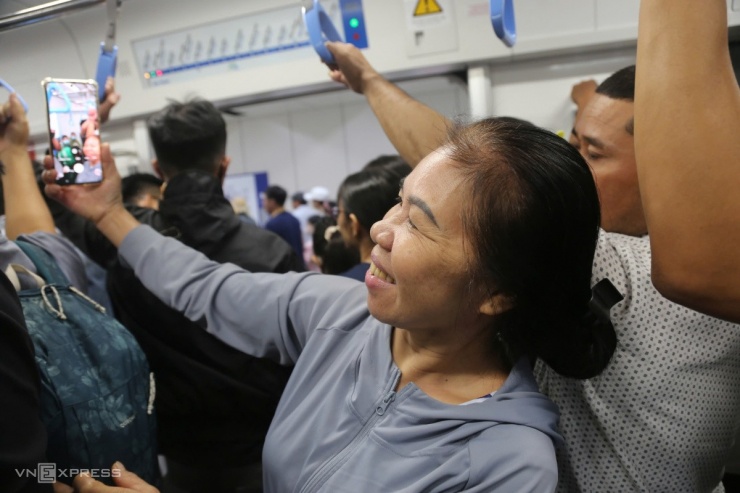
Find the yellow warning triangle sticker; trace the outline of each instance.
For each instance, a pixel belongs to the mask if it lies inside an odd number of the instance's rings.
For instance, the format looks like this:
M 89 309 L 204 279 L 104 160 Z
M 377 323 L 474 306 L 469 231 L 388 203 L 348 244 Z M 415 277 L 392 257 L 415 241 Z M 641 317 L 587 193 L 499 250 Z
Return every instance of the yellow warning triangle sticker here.
M 442 9 L 436 0 L 418 0 L 417 4 L 414 11 L 414 16 L 421 16 L 430 14 L 441 13 Z

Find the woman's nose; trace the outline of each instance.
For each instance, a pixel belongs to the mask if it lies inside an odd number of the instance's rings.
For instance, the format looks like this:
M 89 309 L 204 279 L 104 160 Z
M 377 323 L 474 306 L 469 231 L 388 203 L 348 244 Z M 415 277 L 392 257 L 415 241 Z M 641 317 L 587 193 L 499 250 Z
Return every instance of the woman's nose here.
M 385 218 L 373 224 L 370 230 L 370 236 L 374 243 L 378 244 L 379 246 L 388 251 L 392 250 L 393 236 L 393 225 L 391 221 L 389 221 L 389 217 L 387 214 Z

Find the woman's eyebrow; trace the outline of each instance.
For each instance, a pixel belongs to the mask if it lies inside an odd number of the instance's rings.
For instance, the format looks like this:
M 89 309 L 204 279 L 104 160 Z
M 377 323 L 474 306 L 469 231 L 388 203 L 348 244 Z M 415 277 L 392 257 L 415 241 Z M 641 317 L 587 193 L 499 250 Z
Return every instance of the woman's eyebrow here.
M 411 204 L 416 206 L 424 212 L 437 228 L 440 228 L 433 213 L 428 205 L 420 198 L 416 196 L 411 196 L 406 200 Z
M 414 205 L 421 209 L 428 217 L 432 221 L 435 226 L 439 228 L 439 226 L 433 213 L 427 203 L 420 198 L 415 196 L 411 196 L 407 199 L 410 204 Z M 403 194 L 403 186 L 406 176 L 399 181 L 400 194 Z

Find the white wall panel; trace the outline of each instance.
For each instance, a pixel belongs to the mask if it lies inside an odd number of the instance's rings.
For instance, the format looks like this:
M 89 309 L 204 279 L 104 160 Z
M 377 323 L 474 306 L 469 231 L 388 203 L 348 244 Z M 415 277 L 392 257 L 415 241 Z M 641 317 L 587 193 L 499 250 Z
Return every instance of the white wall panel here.
M 305 189 L 319 185 L 328 188 L 333 196 L 344 177 L 350 172 L 346 162 L 345 142 L 341 111 L 337 106 L 327 108 L 290 113 L 291 129 L 291 139 L 293 148 L 296 182 Z
M 361 169 L 366 163 L 382 154 L 393 154 L 397 153 L 383 132 L 382 128 L 364 100 L 351 104 L 343 104 L 342 111 L 344 125 L 347 167 L 348 173 L 353 173 Z
M 588 33 L 595 30 L 595 4 L 593 0 L 569 0 L 567 4 L 560 0 L 515 1 L 515 14 L 517 22 L 517 44 L 539 39 L 547 39 L 566 35 Z M 613 3 L 620 3 L 624 0 L 618 0 Z
M 242 118 L 236 116 L 224 115 L 227 127 L 226 155 L 232 159 L 229 169 L 226 171 L 229 173 L 237 173 L 246 171 L 242 157 L 244 154 L 241 135 L 242 133 Z
M 233 168 L 229 172 L 268 172 L 270 181 L 275 184 L 279 184 L 289 190 L 295 186 L 294 161 L 290 122 L 287 114 L 267 115 L 251 117 L 247 110 L 247 115 L 241 118 L 241 134 L 229 134 L 228 139 L 233 140 L 240 139 L 241 155 L 232 155 Z
M 596 0 L 596 25 L 597 29 L 621 28 L 634 28 L 636 34 L 637 22 L 639 15 L 639 0 L 621 0 L 617 1 L 611 0 Z

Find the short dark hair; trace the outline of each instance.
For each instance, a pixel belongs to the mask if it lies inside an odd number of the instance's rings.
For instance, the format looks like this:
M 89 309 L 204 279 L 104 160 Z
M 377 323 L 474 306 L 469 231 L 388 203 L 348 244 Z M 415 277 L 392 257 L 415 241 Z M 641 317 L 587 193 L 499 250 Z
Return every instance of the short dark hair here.
M 122 178 L 121 182 L 122 188 L 122 198 L 124 203 L 133 203 L 147 192 L 157 197 L 163 183 L 161 179 L 152 174 L 146 173 L 135 173 Z
M 267 188 L 265 192 L 265 197 L 274 200 L 278 205 L 282 207 L 286 200 L 287 194 L 286 190 L 281 187 L 276 185 L 272 185 Z
M 407 170 L 394 171 L 387 168 L 369 168 L 347 176 L 340 186 L 337 196 L 341 201 L 346 214 L 354 214 L 360 224 L 368 231 L 376 221 L 380 221 L 395 204 L 398 196 L 400 182 L 411 170 L 410 166 Z
M 593 318 L 588 308 L 591 297 L 590 281 L 600 221 L 598 194 L 590 169 L 578 152 L 565 140 L 548 131 L 529 124 L 491 117 L 467 126 L 456 125 L 452 130 L 445 147 L 449 157 L 462 172 L 468 190 L 461 221 L 472 251 L 470 271 L 473 286 L 484 286 L 486 297 L 499 293 L 508 296 L 514 306 L 493 318 L 494 350 L 504 363 L 513 364 L 522 356 L 539 357 L 564 377 L 591 378 L 606 368 L 616 346 L 616 334 L 610 322 Z
M 220 112 L 211 102 L 201 99 L 194 99 L 184 102 L 172 101 L 163 109 L 151 116 L 147 121 L 149 135 L 160 167 L 164 173 L 170 175 L 189 170 L 197 170 L 213 173 L 218 169 L 219 161 L 225 156 L 226 146 L 226 124 Z
M 635 74 L 636 68 L 634 64 L 623 68 L 612 74 L 599 85 L 596 90 L 596 94 L 601 94 L 613 99 L 625 100 L 630 101 L 634 101 L 635 89 Z
M 596 93 L 606 96 L 612 99 L 634 102 L 635 88 L 635 74 L 636 68 L 634 64 L 623 68 L 614 73 L 602 82 L 596 89 Z M 630 119 L 625 128 L 630 135 L 634 135 L 634 119 Z
M 303 205 L 303 204 L 307 204 L 306 200 L 305 200 L 303 192 L 295 192 L 291 197 L 291 198 L 293 202 L 297 202 Z

